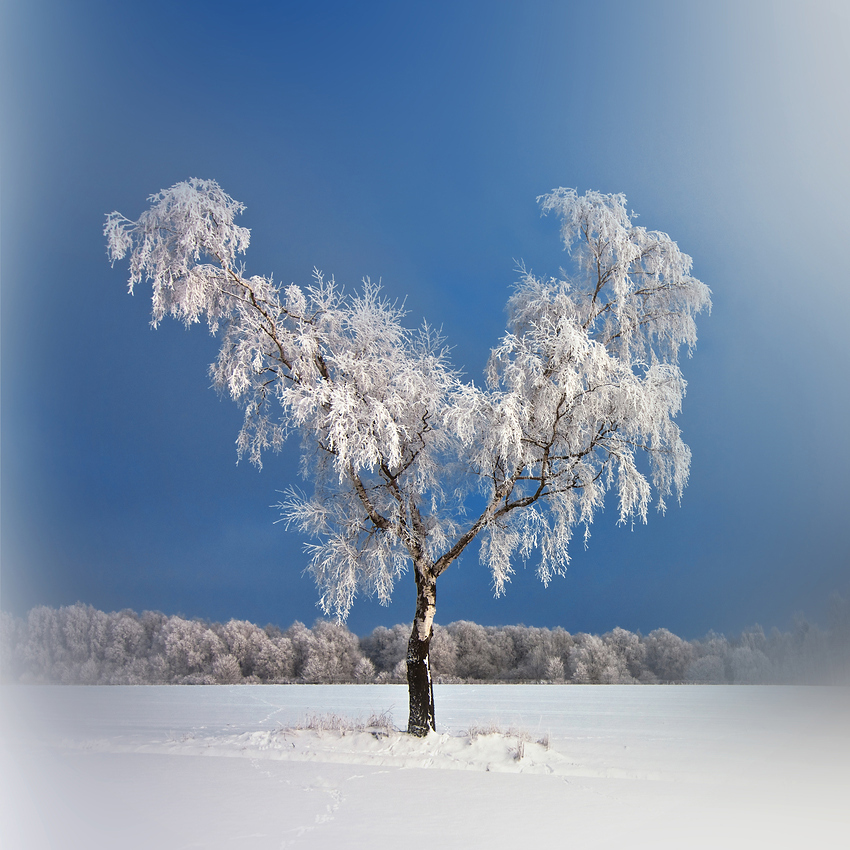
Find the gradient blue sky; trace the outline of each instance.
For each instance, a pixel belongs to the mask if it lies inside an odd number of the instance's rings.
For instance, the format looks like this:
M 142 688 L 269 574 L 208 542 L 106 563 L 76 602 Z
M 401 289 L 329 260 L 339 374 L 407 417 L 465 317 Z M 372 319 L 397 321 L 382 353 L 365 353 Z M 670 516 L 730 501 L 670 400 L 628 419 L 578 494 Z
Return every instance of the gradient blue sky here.
M 297 441 L 258 471 L 235 457 L 238 409 L 209 389 L 207 371 L 217 346 L 203 328 L 148 327 L 149 296 L 125 294 L 126 268 L 108 266 L 101 230 L 104 214 L 114 209 L 136 218 L 149 194 L 191 176 L 213 178 L 248 208 L 241 222 L 253 230 L 247 268 L 285 281 L 307 282 L 314 265 L 352 286 L 368 274 L 406 302 L 414 326 L 424 318 L 443 329 L 467 374 L 476 379 L 504 327 L 504 307 L 520 258 L 537 272 L 556 272 L 562 262 L 555 220 L 540 219 L 534 197 L 557 186 L 625 193 L 644 226 L 670 232 L 714 294 L 714 313 L 701 321 L 698 351 L 683 367 L 690 386 L 680 422 L 694 456 L 683 505 L 634 529 L 617 527 L 610 508 L 596 520 L 588 550 L 576 542 L 570 572 L 546 589 L 521 565 L 506 597 L 495 601 L 474 552 L 440 579 L 437 622 L 466 618 L 487 624 L 562 625 L 572 632 L 667 627 L 687 637 L 763 624 L 787 629 L 796 611 L 820 621 L 830 592 L 850 593 L 850 461 L 847 249 L 850 245 L 850 7 L 840 2 L 321 2 L 233 3 L 4 0 L 0 21 L 2 90 L 0 216 L 2 299 L 2 607 L 20 614 L 35 604 L 89 603 L 101 609 L 153 609 L 220 620 L 236 617 L 285 625 L 318 616 L 299 537 L 273 524 L 277 492 L 296 480 Z M 412 618 L 413 582 L 404 579 L 389 610 L 366 598 L 356 603 L 349 625 L 359 633 Z

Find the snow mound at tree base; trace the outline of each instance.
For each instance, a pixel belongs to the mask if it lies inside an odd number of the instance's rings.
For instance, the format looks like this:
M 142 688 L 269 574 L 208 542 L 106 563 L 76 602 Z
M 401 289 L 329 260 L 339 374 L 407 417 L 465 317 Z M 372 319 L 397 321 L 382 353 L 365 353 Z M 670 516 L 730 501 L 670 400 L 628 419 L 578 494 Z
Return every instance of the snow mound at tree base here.
M 353 731 L 287 730 L 273 733 L 261 732 L 239 736 L 239 742 L 248 749 L 277 752 L 280 757 L 295 760 L 396 766 L 410 768 L 426 768 L 525 773 L 554 773 L 564 758 L 542 743 L 529 740 L 522 732 L 515 735 L 497 732 L 457 735 L 432 733 L 423 739 L 397 731 L 375 730 Z
M 452 770 L 567 775 L 587 775 L 588 767 L 575 762 L 550 747 L 545 739 L 534 741 L 526 732 L 472 731 L 462 734 L 432 733 L 422 739 L 399 731 L 381 728 L 350 730 L 295 729 L 256 731 L 233 735 L 199 736 L 192 734 L 161 742 L 131 743 L 113 739 L 64 741 L 64 748 L 101 752 L 125 752 L 260 759 Z

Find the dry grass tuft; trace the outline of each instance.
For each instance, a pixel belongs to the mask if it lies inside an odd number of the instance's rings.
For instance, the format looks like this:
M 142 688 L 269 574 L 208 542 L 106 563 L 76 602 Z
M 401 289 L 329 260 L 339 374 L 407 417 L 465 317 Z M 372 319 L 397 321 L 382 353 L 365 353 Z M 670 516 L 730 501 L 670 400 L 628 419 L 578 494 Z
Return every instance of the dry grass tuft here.
M 289 728 L 285 731 L 296 731 L 307 730 L 319 732 L 335 732 L 342 735 L 357 732 L 370 732 L 377 736 L 383 736 L 398 731 L 392 722 L 392 718 L 389 710 L 378 713 L 373 712 L 365 721 L 361 717 L 353 718 L 334 713 L 312 714 L 306 716 L 302 722 L 295 726 Z
M 506 730 L 493 722 L 485 724 L 476 724 L 468 728 L 466 735 L 472 743 L 479 737 L 489 735 L 498 735 L 502 737 L 516 739 L 516 746 L 513 751 L 514 757 L 518 762 L 525 756 L 525 744 L 534 741 L 548 751 L 550 747 L 550 737 L 547 732 L 535 740 L 533 735 L 523 728 L 510 727 Z

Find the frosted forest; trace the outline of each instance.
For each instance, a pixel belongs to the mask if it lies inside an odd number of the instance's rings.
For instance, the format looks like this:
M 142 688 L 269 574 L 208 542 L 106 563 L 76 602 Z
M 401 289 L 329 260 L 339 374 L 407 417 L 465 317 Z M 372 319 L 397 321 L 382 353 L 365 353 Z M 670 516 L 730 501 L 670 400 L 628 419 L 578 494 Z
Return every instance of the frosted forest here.
M 4 682 L 88 685 L 322 683 L 405 683 L 409 626 L 379 627 L 360 638 L 339 622 L 318 619 L 310 629 L 298 621 L 285 630 L 269 624 L 263 628 L 246 621 L 231 620 L 224 625 L 148 611 L 138 614 L 129 610 L 107 613 L 81 603 L 56 609 L 42 606 L 32 609 L 24 620 L 3 612 L 0 654 Z M 430 658 L 436 681 L 444 684 L 470 682 L 612 684 L 690 683 L 695 684 L 850 684 L 850 603 L 836 595 L 830 603 L 826 630 L 799 616 L 790 632 L 752 627 L 731 639 L 713 632 L 698 640 L 685 640 L 661 627 L 644 636 L 618 627 L 602 636 L 518 625 L 495 627 L 464 621 L 434 626 Z

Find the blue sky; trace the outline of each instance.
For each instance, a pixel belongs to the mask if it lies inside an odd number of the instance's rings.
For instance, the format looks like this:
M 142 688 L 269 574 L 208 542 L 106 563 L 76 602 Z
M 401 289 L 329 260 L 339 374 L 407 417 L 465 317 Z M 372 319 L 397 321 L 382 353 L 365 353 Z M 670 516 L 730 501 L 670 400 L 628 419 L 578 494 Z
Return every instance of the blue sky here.
M 819 621 L 831 592 L 850 593 L 850 471 L 847 320 L 850 316 L 846 255 L 850 225 L 850 11 L 840 2 L 634 2 L 220 3 L 6 1 L 1 9 L 0 272 L 2 323 L 2 607 L 10 611 L 82 601 L 103 609 L 151 609 L 221 620 L 237 617 L 283 625 L 318 616 L 299 538 L 273 523 L 278 492 L 296 480 L 298 441 L 258 471 L 235 458 L 239 409 L 210 390 L 206 368 L 217 346 L 203 328 L 149 327 L 147 295 L 126 295 L 126 269 L 107 263 L 101 223 L 113 208 L 136 218 L 149 194 L 191 176 L 214 179 L 248 208 L 241 222 L 252 230 L 248 270 L 303 284 L 314 265 L 352 287 L 368 274 L 406 304 L 413 326 L 425 319 L 442 328 L 467 375 L 476 380 L 504 328 L 504 307 L 520 259 L 541 274 L 563 265 L 555 220 L 541 219 L 534 198 L 560 185 L 625 193 L 644 226 L 667 231 L 694 260 L 694 273 L 713 289 L 714 312 L 700 321 L 698 352 L 682 365 L 690 386 L 680 423 L 694 456 L 683 504 L 635 528 L 617 528 L 611 508 L 596 519 L 588 550 L 576 544 L 569 574 L 546 589 L 520 566 L 506 597 L 493 601 L 487 573 L 470 553 L 440 581 L 437 619 L 561 626 L 573 632 L 666 627 L 688 637 L 761 623 L 786 629 L 797 611 Z M 356 603 L 349 624 L 357 632 L 412 619 L 413 581 L 402 581 L 389 610 L 366 598 Z

